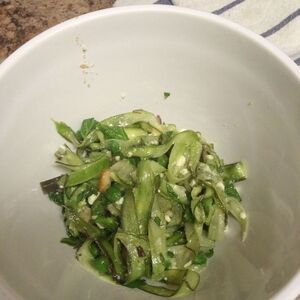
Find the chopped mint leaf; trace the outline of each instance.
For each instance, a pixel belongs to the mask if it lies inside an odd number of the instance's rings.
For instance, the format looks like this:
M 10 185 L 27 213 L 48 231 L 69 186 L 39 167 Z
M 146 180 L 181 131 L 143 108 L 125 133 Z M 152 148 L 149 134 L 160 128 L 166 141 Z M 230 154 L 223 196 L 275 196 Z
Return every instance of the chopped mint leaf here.
M 170 92 L 164 92 L 164 99 L 166 99 L 171 95 Z

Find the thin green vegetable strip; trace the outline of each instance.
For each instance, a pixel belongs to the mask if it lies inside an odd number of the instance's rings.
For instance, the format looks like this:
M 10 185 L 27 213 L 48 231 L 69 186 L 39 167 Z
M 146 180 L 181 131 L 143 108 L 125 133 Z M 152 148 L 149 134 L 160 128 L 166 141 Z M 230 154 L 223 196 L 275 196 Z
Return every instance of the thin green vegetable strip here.
M 125 197 L 122 207 L 121 218 L 121 222 L 122 230 L 125 232 L 131 233 L 137 235 L 139 234 L 139 226 L 138 219 L 136 213 L 135 203 L 133 194 L 130 192 L 128 192 Z
M 138 182 L 135 192 L 134 190 L 135 200 L 135 204 L 138 222 L 139 224 L 139 231 L 141 235 L 147 234 L 148 230 L 148 223 L 151 212 L 151 209 L 154 197 L 154 175 L 152 170 L 150 161 L 141 161 L 138 166 L 138 172 L 137 176 L 138 178 Z
M 169 158 L 168 171 L 168 178 L 172 183 L 176 183 L 187 179 L 194 173 L 200 158 L 202 147 L 199 136 L 195 132 L 191 131 L 185 131 L 180 133 L 174 137 L 174 146 L 172 150 Z
M 160 279 L 164 270 L 165 270 L 165 266 L 164 264 L 166 253 L 166 241 L 165 230 L 164 226 L 157 225 L 152 219 L 150 219 L 148 225 L 148 236 L 150 247 L 152 263 L 152 279 Z
M 144 276 L 146 271 L 146 260 L 145 262 L 146 257 L 149 252 L 149 246 L 147 241 L 141 238 L 139 238 L 133 235 L 121 232 L 118 232 L 115 236 L 115 249 L 116 247 L 116 242 L 119 241 L 123 244 L 127 251 L 128 255 L 127 260 L 128 270 L 128 274 L 126 280 L 127 283 L 131 282 Z M 145 255 L 140 257 L 139 250 L 141 248 Z
M 109 165 L 109 159 L 104 155 L 101 157 L 96 161 L 92 163 L 83 165 L 83 166 L 79 168 L 75 171 L 74 172 L 69 174 L 66 184 L 66 187 L 69 187 L 77 185 L 99 176 L 102 171 L 106 169 Z

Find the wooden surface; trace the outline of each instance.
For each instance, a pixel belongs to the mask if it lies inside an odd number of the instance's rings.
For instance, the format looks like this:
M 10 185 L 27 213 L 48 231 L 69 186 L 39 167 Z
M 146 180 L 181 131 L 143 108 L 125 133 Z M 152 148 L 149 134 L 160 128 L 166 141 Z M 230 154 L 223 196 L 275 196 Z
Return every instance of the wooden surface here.
M 0 62 L 6 58 L 10 54 L 19 47 L 34 36 L 50 27 L 70 18 L 89 12 L 105 8 L 111 7 L 115 0 L 0 0 Z

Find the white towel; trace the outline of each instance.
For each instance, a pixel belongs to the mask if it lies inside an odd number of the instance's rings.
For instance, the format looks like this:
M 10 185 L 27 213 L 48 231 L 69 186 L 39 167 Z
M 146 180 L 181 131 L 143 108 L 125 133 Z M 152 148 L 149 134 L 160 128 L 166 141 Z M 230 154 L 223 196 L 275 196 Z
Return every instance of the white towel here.
M 113 6 L 121 6 L 143 4 L 161 4 L 176 5 L 200 10 L 213 13 L 240 24 L 261 35 L 266 38 L 292 58 L 300 66 L 300 0 L 212 0 L 127 0 L 117 0 Z

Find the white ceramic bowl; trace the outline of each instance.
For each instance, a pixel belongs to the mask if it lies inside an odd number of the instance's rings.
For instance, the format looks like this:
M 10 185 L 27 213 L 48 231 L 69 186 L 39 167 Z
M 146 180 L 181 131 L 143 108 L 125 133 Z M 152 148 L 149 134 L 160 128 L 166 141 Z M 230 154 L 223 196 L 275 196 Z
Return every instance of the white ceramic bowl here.
M 36 37 L 9 57 L 0 67 L 0 169 L 1 173 L 0 208 L 0 299 L 56 299 L 54 300 L 95 299 L 156 299 L 151 295 L 102 282 L 81 268 L 74 258 L 74 250 L 58 242 L 65 233 L 59 209 L 40 192 L 39 182 L 61 173 L 53 164 L 53 153 L 63 141 L 56 133 L 50 118 L 65 121 L 76 127 L 84 117 L 94 116 L 99 119 L 137 108 L 141 108 L 160 114 L 165 121 L 177 123 L 179 127 L 199 130 L 211 141 L 215 142 L 217 151 L 229 162 L 244 159 L 249 164 L 249 180 L 241 184 L 244 203 L 250 217 L 250 228 L 248 239 L 242 244 L 236 223 L 232 221 L 224 240 L 218 243 L 215 255 L 202 277 L 201 289 L 187 299 L 231 300 L 252 299 L 294 299 L 300 290 L 300 239 L 299 235 L 300 221 L 300 158 L 300 76 L 296 65 L 262 38 L 221 18 L 191 10 L 162 6 L 151 6 L 104 10 L 73 19 L 55 27 Z M 162 96 L 165 90 L 172 94 L 166 101 Z

